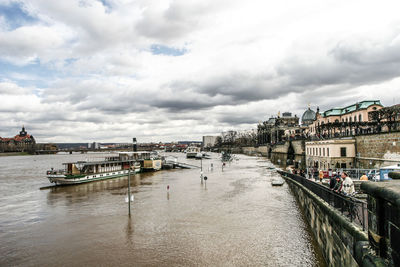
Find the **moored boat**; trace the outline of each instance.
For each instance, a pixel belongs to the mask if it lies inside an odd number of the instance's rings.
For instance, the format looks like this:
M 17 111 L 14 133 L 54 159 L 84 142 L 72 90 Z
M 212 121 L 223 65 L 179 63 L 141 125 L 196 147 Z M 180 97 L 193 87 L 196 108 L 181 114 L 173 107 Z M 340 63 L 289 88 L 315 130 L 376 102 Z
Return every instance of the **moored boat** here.
M 191 146 L 187 148 L 186 153 L 186 157 L 189 158 L 196 158 L 196 155 L 201 152 L 199 147 Z
M 273 178 L 271 182 L 272 186 L 281 186 L 283 185 L 285 181 L 281 178 L 275 178 L 274 180 Z
M 54 183 L 58 185 L 69 184 L 77 184 L 100 180 L 101 180 L 126 176 L 130 173 L 137 173 L 144 169 L 145 161 L 153 159 L 150 156 L 150 152 L 127 152 L 123 153 L 119 153 L 118 156 L 113 156 L 107 157 L 102 161 L 80 161 L 62 164 L 66 167 L 61 170 L 54 170 L 53 168 L 47 172 L 47 177 L 51 183 Z M 153 170 L 158 170 L 158 168 L 153 168 Z

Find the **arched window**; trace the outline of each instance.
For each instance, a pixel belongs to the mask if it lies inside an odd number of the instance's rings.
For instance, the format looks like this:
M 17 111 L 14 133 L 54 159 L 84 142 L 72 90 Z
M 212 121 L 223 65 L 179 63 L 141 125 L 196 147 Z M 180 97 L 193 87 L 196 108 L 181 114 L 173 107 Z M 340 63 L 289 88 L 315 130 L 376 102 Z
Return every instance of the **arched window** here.
M 359 122 L 363 121 L 362 120 L 362 116 L 363 115 L 359 114 Z

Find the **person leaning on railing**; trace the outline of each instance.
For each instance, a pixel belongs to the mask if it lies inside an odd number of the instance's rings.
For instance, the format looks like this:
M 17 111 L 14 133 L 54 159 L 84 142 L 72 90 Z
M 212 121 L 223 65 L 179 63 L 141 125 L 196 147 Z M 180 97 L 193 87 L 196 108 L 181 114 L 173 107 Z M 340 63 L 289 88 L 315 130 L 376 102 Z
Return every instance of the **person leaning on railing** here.
M 340 176 L 336 176 L 336 182 L 334 187 L 333 190 L 339 193 L 340 193 L 342 189 L 343 181 Z
M 331 177 L 330 178 L 329 188 L 332 190 L 335 188 L 337 181 L 336 182 L 337 177 L 336 176 L 336 172 L 333 172 Z
M 342 172 L 341 178 L 343 179 L 342 188 L 341 187 L 341 192 L 346 195 L 353 195 L 355 192 L 354 184 L 352 179 L 349 177 L 348 176 L 346 172 Z

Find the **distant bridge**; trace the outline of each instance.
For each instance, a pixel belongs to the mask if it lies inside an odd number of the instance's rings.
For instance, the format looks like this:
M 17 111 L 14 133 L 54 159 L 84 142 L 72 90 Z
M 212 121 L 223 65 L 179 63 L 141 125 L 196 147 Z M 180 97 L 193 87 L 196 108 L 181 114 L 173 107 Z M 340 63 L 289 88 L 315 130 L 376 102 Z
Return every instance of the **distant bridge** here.
M 92 149 L 72 148 L 70 149 L 66 149 L 46 150 L 37 150 L 36 149 L 35 154 L 55 154 L 59 152 L 64 152 L 72 154 L 73 152 L 80 153 L 95 152 L 99 152 L 118 151 L 132 151 L 132 148 L 108 148 Z

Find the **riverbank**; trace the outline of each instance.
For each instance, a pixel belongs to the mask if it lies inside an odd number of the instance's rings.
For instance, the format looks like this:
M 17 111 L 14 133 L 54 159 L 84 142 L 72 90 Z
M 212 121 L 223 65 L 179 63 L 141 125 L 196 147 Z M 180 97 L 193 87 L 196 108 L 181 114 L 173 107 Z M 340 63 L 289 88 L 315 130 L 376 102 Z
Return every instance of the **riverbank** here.
M 0 157 L 13 156 L 25 156 L 32 155 L 27 152 L 2 152 L 4 153 L 0 153 Z

